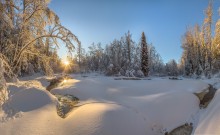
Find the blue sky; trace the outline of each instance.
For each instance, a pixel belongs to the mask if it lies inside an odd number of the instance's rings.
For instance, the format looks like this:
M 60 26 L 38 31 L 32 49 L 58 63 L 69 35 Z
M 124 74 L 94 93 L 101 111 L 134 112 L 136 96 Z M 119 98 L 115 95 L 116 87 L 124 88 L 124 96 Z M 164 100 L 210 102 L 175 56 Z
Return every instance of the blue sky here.
M 138 43 L 140 39 L 142 30 L 144 31 L 148 42 L 153 44 L 165 62 L 169 61 L 171 59 L 179 60 L 182 52 L 181 45 L 181 38 L 187 27 L 195 25 L 197 23 L 201 25 L 204 18 L 204 11 L 208 4 L 209 0 L 52 0 L 49 6 L 60 18 L 62 24 L 76 35 L 81 42 L 83 47 L 86 48 L 94 42 L 96 43 L 101 42 L 103 47 L 112 41 L 116 38 L 118 39 L 122 36 L 129 30 L 132 34 L 133 40 Z M 214 0 L 213 8 L 214 10 L 214 24 L 219 17 L 218 14 L 218 10 L 220 6 L 220 0 Z M 62 57 L 66 55 L 66 51 L 62 46 L 58 53 Z

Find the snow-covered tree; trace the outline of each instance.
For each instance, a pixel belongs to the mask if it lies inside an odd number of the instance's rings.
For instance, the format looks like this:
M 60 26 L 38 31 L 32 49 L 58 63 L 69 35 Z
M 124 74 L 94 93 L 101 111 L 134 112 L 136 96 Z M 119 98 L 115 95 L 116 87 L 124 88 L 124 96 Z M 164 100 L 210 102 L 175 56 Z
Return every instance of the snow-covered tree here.
M 178 67 L 176 61 L 172 59 L 173 60 L 171 60 L 167 63 L 166 64 L 166 71 L 168 75 L 173 76 L 177 76 L 178 74 Z
M 104 49 L 102 48 L 101 43 L 96 44 L 94 43 L 93 42 L 91 46 L 89 46 L 88 58 L 87 62 L 88 60 L 88 64 L 89 70 L 94 71 L 103 71 L 103 66 L 104 66 L 102 62 L 103 60 Z
M 85 70 L 85 50 L 80 43 L 76 48 L 76 53 L 74 61 L 73 60 L 74 66 L 73 67 L 74 69 L 77 68 L 79 72 L 84 72 Z
M 155 47 L 151 44 L 148 44 L 148 52 L 149 66 L 149 70 L 151 75 L 157 74 L 161 74 L 163 72 L 164 66 L 163 61 L 161 57 L 158 52 L 157 52 Z
M 90 71 L 99 71 L 103 72 L 107 75 L 119 75 L 132 77 L 136 76 L 137 77 L 143 77 L 144 75 L 141 64 L 142 60 L 141 55 L 142 57 L 142 51 L 143 47 L 141 45 L 141 41 L 138 45 L 132 40 L 130 31 L 123 36 L 119 39 L 115 39 L 110 43 L 103 49 L 100 43 L 99 44 L 95 44 L 93 43 L 90 47 L 89 45 L 89 50 L 85 55 L 85 59 L 87 68 L 84 68 Z M 146 37 L 144 40 L 146 47 L 144 47 L 144 50 L 146 50 L 145 56 L 143 57 L 147 56 L 146 61 L 148 65 L 148 61 L 150 65 L 151 66 L 147 65 L 147 71 L 147 76 L 149 71 L 151 68 L 152 73 L 156 73 L 154 74 L 160 73 L 164 70 L 164 65 L 160 56 L 153 45 L 147 45 L 146 41 Z
M 125 43 L 125 47 L 127 51 L 128 64 L 131 65 L 131 61 L 132 57 L 131 59 L 132 55 L 132 49 L 133 45 L 132 47 L 133 42 L 131 38 L 131 35 L 129 30 L 127 34 L 125 34 L 125 40 L 126 38 Z
M 8 98 L 8 92 L 6 88 L 6 83 L 4 77 L 4 69 L 3 62 L 0 58 L 0 107 Z
M 148 51 L 146 39 L 144 32 L 142 32 L 141 43 L 141 48 L 142 46 L 141 51 L 141 69 L 145 76 L 148 76 L 149 72 L 149 63 L 148 59 L 149 61 L 148 56 Z
M 204 35 L 204 39 L 205 47 L 207 52 L 206 53 L 206 63 L 207 61 L 206 65 L 207 69 L 206 67 L 206 75 L 207 73 L 207 72 L 211 72 L 212 68 L 212 51 L 211 53 L 212 47 L 212 23 L 213 19 L 212 21 L 213 12 L 212 1 L 210 1 L 208 6 L 206 10 L 205 11 L 206 18 L 204 20 L 203 27 Z
M 212 54 L 213 64 L 213 68 L 214 72 L 216 72 L 220 71 L 220 19 L 219 19 L 216 24 L 215 29 L 215 35 L 212 48 Z
M 122 61 L 123 65 L 122 70 L 124 70 L 126 73 L 126 70 L 128 70 L 127 72 L 129 72 L 130 69 L 131 71 L 133 67 L 132 67 L 134 60 L 135 43 L 132 39 L 132 36 L 129 30 L 122 38 L 121 36 L 121 40 L 120 40 L 122 48 L 121 49 L 123 57 L 121 58 L 123 58 Z
M 217 21 L 215 28 L 215 34 L 213 39 L 212 36 L 212 21 L 213 23 L 212 17 L 213 13 L 212 8 L 212 1 L 211 1 L 208 6 L 208 7 L 205 11 L 206 18 L 204 20 L 201 31 L 200 28 L 197 24 L 193 29 L 188 29 L 183 38 L 182 47 L 184 51 L 183 51 L 181 63 L 184 65 L 185 69 L 185 74 L 188 75 L 195 75 L 199 76 L 203 74 L 207 76 L 211 76 L 211 73 L 215 73 L 219 71 L 220 60 L 219 55 L 219 21 Z
M 74 50 L 74 44 L 80 44 L 79 40 L 74 34 L 64 27 L 63 27 L 59 21 L 59 17 L 52 11 L 48 8 L 49 0 L 1 0 L 0 2 L 0 54 L 2 55 L 14 74 L 19 75 L 23 72 L 28 72 L 29 69 L 34 68 L 35 72 L 39 68 L 43 69 L 46 74 L 50 72 L 48 72 L 51 68 L 51 62 L 53 58 L 55 51 L 52 51 L 59 46 L 59 41 L 63 41 L 70 52 Z
M 105 54 L 105 59 L 109 61 L 108 66 L 107 74 L 110 75 L 118 74 L 126 64 L 127 62 L 127 60 L 125 60 L 125 56 L 122 55 L 126 53 L 121 49 L 123 48 L 122 44 L 122 40 L 117 40 L 115 39 L 114 41 L 107 46 L 106 47 L 105 52 L 106 56 Z M 109 67 L 113 67 L 111 69 L 111 71 Z M 122 73 L 124 76 L 124 71 Z

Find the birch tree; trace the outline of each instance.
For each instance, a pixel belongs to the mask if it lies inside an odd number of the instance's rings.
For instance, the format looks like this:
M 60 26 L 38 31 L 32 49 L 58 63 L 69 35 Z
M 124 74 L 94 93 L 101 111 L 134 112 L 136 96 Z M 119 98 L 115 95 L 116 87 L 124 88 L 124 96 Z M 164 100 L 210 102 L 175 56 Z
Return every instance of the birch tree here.
M 42 52 L 43 48 L 47 48 L 47 52 L 52 46 L 59 48 L 59 41 L 62 41 L 70 52 L 73 51 L 75 45 L 80 44 L 78 38 L 70 31 L 61 25 L 59 21 L 59 17 L 52 11 L 48 8 L 49 0 L 0 0 L 0 19 L 1 21 L 0 26 L 1 40 L 0 44 L 1 48 L 0 53 L 3 57 L 5 57 L 4 61 L 10 66 L 12 72 L 17 75 L 20 73 L 25 62 L 28 65 L 34 65 L 31 63 L 37 62 L 46 70 L 50 68 L 50 62 L 51 58 L 48 54 L 43 51 Z
M 214 72 L 216 72 L 220 71 L 220 19 L 218 19 L 217 23 L 216 21 L 215 30 L 215 34 L 212 48 L 212 52 L 213 64 Z

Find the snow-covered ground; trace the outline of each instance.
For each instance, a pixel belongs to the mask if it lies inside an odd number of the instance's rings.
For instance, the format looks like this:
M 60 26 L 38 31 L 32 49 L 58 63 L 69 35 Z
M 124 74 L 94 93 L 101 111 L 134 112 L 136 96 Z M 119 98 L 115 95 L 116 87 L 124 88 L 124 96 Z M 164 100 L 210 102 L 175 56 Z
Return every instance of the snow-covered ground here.
M 51 93 L 45 90 L 45 87 L 49 85 L 46 77 L 31 77 L 21 78 L 18 83 L 9 83 L 8 88 L 10 91 L 10 98 L 0 111 L 0 134 L 5 135 L 80 135 L 161 135 L 187 122 L 191 122 L 195 124 L 194 131 L 195 134 L 211 133 L 215 134 L 219 132 L 218 125 L 220 121 L 220 105 L 218 101 L 220 100 L 219 90 L 213 100 L 206 110 L 199 109 L 199 99 L 192 93 L 202 91 L 208 87 L 208 83 L 213 83 L 217 80 L 207 81 L 187 79 L 181 80 L 173 80 L 158 78 L 153 78 L 150 80 L 116 80 L 112 77 L 106 77 L 95 74 L 91 74 L 87 77 L 83 77 L 79 75 L 72 75 L 73 79 L 69 80 L 59 87 L 51 90 Z M 70 112 L 67 118 L 64 119 L 59 117 L 56 110 L 57 100 L 53 94 L 70 94 L 80 98 L 80 103 L 76 105 L 75 109 Z

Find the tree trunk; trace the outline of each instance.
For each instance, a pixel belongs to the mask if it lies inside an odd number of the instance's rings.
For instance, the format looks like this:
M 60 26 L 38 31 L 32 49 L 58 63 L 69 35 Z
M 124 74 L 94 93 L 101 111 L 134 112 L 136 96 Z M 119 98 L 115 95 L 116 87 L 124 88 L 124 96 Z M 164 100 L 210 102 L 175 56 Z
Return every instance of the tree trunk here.
M 0 59 L 0 107 L 8 98 L 8 92 L 6 88 L 6 82 L 4 78 L 4 70 L 3 63 Z

